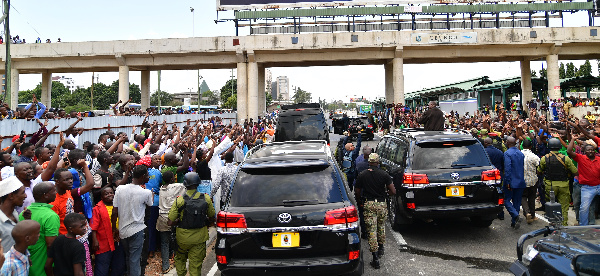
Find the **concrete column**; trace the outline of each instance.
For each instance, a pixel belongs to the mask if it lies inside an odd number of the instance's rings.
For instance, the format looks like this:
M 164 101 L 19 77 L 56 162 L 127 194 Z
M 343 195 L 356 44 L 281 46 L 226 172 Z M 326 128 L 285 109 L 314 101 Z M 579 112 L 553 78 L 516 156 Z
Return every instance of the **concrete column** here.
M 551 54 L 546 57 L 547 65 L 548 90 L 549 99 L 561 99 L 560 84 L 559 73 L 558 54 Z
M 266 111 L 266 107 L 265 80 L 265 70 L 264 66 L 258 66 L 258 115 L 263 117 Z
M 247 63 L 243 62 L 239 62 L 237 65 L 237 120 L 241 125 L 248 116 L 247 103 L 248 94 L 247 96 L 248 91 L 247 80 Z
M 398 48 L 395 52 L 395 56 L 392 62 L 393 66 L 393 93 L 394 103 L 398 103 L 405 104 L 404 93 L 404 87 L 403 64 L 403 50 L 398 50 Z
M 141 106 L 141 110 L 144 111 L 148 108 L 150 107 L 150 71 L 141 71 L 141 100 L 140 104 Z
M 48 109 L 51 107 L 51 100 L 52 80 L 52 73 L 47 71 L 42 73 L 41 100 L 40 98 L 41 103 L 45 105 Z
M 248 118 L 252 118 L 256 122 L 258 115 L 258 93 L 259 95 L 258 86 L 259 81 L 258 76 L 258 64 L 254 61 L 250 61 L 250 54 L 249 59 L 247 72 L 248 76 L 247 75 L 248 83 L 248 97 L 247 101 L 248 105 Z
M 522 101 L 523 109 L 528 111 L 528 108 L 526 104 L 527 102 L 532 100 L 533 95 L 532 90 L 531 76 L 530 61 L 528 60 L 522 60 L 524 61 L 520 61 L 521 75 L 521 97 Z
M 19 70 L 14 68 L 11 68 L 11 92 L 10 90 L 11 95 L 11 99 L 10 106 L 12 110 L 16 110 L 18 106 L 19 83 Z
M 119 88 L 118 99 L 122 101 L 123 103 L 127 101 L 130 98 L 129 93 L 129 67 L 126 65 L 121 65 L 123 66 L 119 66 Z
M 384 65 L 385 71 L 385 92 L 386 104 L 389 104 L 394 103 L 394 95 L 393 74 L 393 66 L 392 62 L 388 62 Z

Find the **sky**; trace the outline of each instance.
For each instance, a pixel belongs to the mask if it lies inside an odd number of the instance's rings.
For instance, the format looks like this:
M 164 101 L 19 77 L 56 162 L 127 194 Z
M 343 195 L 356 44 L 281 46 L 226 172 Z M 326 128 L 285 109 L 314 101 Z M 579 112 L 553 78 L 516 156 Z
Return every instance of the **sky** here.
M 10 16 L 11 36 L 18 35 L 29 43 L 33 43 L 38 36 L 43 42 L 50 38 L 54 43 L 59 37 L 64 42 L 126 40 L 170 38 L 229 36 L 235 36 L 235 28 L 232 22 L 214 24 L 216 19 L 233 18 L 232 11 L 216 13 L 216 0 L 141 1 L 137 0 L 117 1 L 112 0 L 96 1 L 66 0 L 58 1 L 36 0 L 12 1 Z M 385 96 L 384 65 L 352 66 L 298 67 L 281 67 L 267 68 L 271 71 L 273 81 L 279 76 L 288 76 L 291 90 L 297 87 L 312 93 L 312 99 L 345 100 L 350 97 L 363 96 L 370 99 Z M 493 80 L 520 76 L 520 62 L 493 62 L 489 63 L 418 64 L 404 64 L 405 93 L 487 75 Z M 162 71 L 161 89 L 170 93 L 196 91 L 198 71 Z M 231 77 L 232 69 L 199 70 L 202 79 L 206 81 L 211 90 L 220 89 Z M 573 14 L 565 14 L 564 27 L 588 26 L 587 13 L 580 12 Z M 76 85 L 87 87 L 91 85 L 92 72 L 87 73 L 56 73 L 52 76 L 63 76 L 73 78 Z M 41 74 L 21 74 L 19 88 L 23 90 L 32 89 L 41 82 Z M 100 82 L 109 84 L 118 79 L 118 72 L 96 73 Z M 158 87 L 157 72 L 151 72 L 150 91 L 155 91 Z M 543 61 L 531 61 L 531 69 L 537 71 L 548 66 Z M 140 72 L 132 71 L 129 78 L 132 83 L 140 84 Z M 551 19 L 551 27 L 562 26 L 559 19 Z M 594 75 L 598 75 L 597 65 L 596 61 L 591 61 Z M 248 35 L 249 29 L 240 29 L 240 35 Z M 578 66 L 585 61 L 572 61 Z M 190 12 L 190 7 L 194 7 L 194 12 Z

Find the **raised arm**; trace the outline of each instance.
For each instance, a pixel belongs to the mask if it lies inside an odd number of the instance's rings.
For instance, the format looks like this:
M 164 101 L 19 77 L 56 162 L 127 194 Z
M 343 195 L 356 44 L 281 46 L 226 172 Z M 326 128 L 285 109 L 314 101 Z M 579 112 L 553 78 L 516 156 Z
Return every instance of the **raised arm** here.
M 41 177 L 42 181 L 49 181 L 57 168 L 58 164 L 60 160 L 60 153 L 61 149 L 64 144 L 65 140 L 64 134 L 61 132 L 59 133 L 60 137 L 60 140 L 51 159 L 48 164 L 47 168 L 42 172 Z
M 577 155 L 574 151 L 574 140 L 576 139 L 571 139 L 567 147 L 567 152 L 568 156 L 572 159 L 575 159 Z

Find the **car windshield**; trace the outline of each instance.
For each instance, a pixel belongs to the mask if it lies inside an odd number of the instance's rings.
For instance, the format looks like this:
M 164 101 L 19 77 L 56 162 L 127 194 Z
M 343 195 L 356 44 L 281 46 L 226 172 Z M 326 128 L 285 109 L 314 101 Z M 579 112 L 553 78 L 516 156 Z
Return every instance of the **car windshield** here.
M 418 143 L 414 150 L 412 168 L 416 170 L 441 169 L 451 169 L 467 167 L 489 166 L 490 163 L 482 146 L 476 140 L 469 140 L 465 141 L 430 142 Z
M 281 115 L 277 132 L 279 137 L 278 137 L 277 141 L 302 140 L 326 140 L 323 136 L 324 122 L 325 122 L 323 113 L 309 114 L 294 113 L 296 114 L 289 114 Z
M 231 192 L 230 206 L 239 207 L 253 207 L 286 206 L 307 205 L 339 202 L 343 201 L 340 189 L 335 177 L 334 170 L 330 167 L 315 166 L 313 167 L 289 168 L 272 168 L 245 170 L 240 170 L 237 177 L 235 184 Z

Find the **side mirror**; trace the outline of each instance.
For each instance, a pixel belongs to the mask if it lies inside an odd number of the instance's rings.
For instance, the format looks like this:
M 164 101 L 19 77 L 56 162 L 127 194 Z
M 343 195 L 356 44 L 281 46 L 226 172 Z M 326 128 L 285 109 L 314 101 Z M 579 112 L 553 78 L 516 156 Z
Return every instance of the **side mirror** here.
M 600 253 L 593 253 L 589 254 L 581 254 L 574 257 L 572 261 L 572 265 L 576 274 L 582 276 L 587 276 L 600 275 Z

